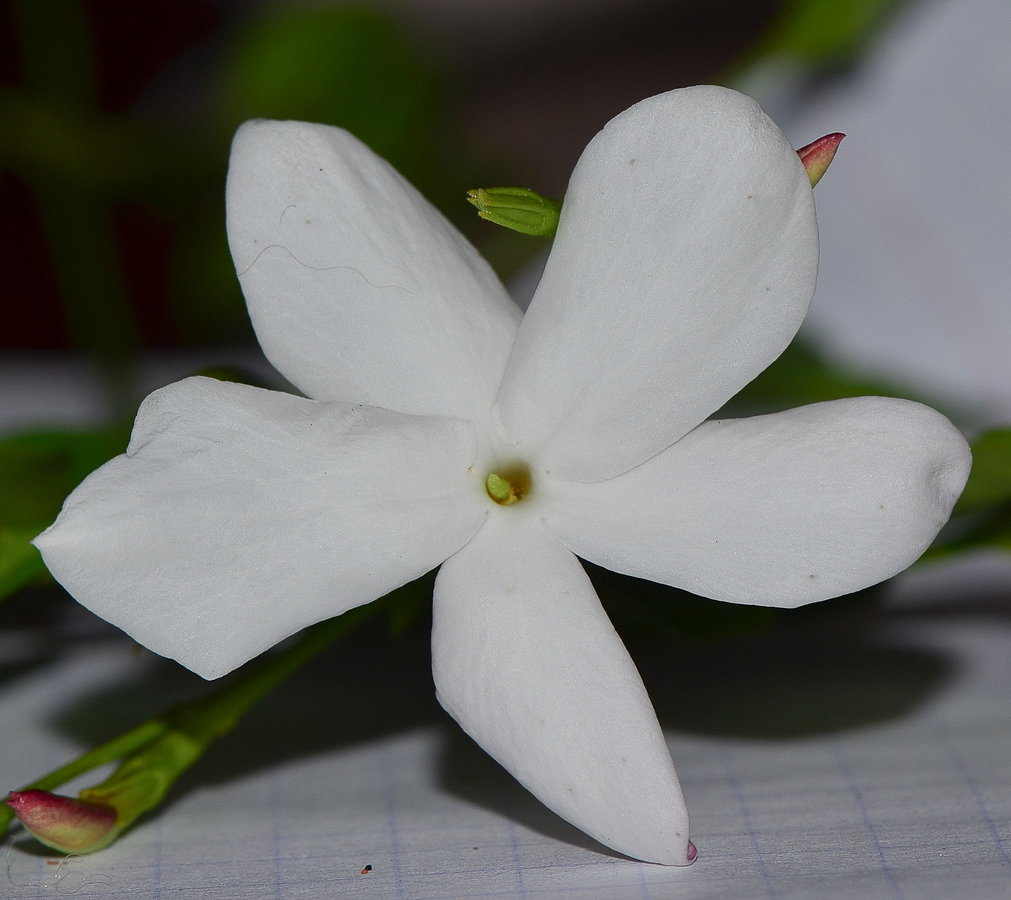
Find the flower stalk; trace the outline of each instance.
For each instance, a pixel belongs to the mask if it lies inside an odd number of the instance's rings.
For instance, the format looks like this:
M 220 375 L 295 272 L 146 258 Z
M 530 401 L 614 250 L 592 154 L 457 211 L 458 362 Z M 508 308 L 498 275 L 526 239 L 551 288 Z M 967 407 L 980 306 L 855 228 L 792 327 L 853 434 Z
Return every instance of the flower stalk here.
M 376 612 L 383 604 L 361 606 L 317 625 L 288 648 L 254 666 L 227 685 L 196 702 L 180 705 L 88 752 L 9 795 L 6 805 L 0 805 L 0 835 L 17 816 L 27 831 L 47 846 L 64 853 L 90 853 L 108 846 L 141 815 L 159 805 L 178 777 L 201 757 L 215 739 L 230 731 L 250 707 L 339 638 Z M 118 759 L 122 762 L 104 782 L 81 790 L 77 799 L 52 793 L 55 788 L 87 772 Z

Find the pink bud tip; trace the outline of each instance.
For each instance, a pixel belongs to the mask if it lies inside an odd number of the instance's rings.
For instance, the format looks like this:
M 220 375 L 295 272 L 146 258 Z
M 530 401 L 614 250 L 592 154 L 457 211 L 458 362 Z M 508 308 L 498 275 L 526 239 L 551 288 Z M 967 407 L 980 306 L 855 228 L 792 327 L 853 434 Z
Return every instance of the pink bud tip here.
M 833 133 L 822 137 L 800 149 L 797 152 L 808 174 L 811 186 L 815 186 L 827 170 L 835 155 L 840 143 L 845 136 L 843 133 Z
M 27 831 L 43 843 L 55 849 L 65 852 L 87 852 L 100 847 L 107 843 L 116 824 L 116 811 L 112 806 L 78 800 L 41 790 L 28 790 L 21 792 L 11 792 L 6 802 L 13 810 Z
M 693 863 L 696 860 L 698 851 L 696 847 L 693 842 L 689 841 L 687 847 L 687 859 L 689 864 Z

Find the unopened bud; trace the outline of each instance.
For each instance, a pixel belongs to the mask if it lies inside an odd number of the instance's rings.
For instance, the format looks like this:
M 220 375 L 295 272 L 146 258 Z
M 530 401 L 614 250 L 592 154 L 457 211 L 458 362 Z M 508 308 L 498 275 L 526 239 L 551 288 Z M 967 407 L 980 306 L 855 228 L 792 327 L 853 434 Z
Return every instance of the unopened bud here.
M 815 186 L 828 169 L 845 134 L 841 133 L 832 133 L 820 138 L 796 151 L 807 172 L 812 187 Z
M 87 853 L 101 848 L 112 842 L 119 833 L 116 810 L 110 805 L 84 801 L 51 793 L 47 791 L 35 789 L 10 793 L 6 803 L 12 808 L 26 830 L 45 845 L 64 853 Z
M 468 191 L 467 200 L 477 208 L 480 217 L 510 229 L 532 236 L 552 236 L 556 233 L 562 202 L 545 198 L 528 189 L 507 187 L 487 188 Z

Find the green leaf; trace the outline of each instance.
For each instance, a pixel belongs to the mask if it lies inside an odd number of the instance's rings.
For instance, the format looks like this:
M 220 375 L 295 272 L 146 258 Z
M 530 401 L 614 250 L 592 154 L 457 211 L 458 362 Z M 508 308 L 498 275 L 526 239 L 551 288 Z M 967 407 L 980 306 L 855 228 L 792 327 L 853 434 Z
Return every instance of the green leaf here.
M 969 479 L 955 510 L 956 514 L 970 513 L 1001 504 L 1011 502 L 1011 429 L 992 431 L 984 434 L 972 442 L 973 464 Z
M 778 411 L 800 405 L 859 396 L 882 396 L 903 397 L 905 393 L 869 379 L 858 376 L 825 362 L 815 350 L 795 338 L 782 355 L 732 399 L 715 417 L 722 415 L 752 415 Z
M 26 525 L 50 521 L 59 511 L 66 496 L 90 472 L 125 449 L 128 431 L 117 428 L 91 431 L 44 431 L 21 434 L 0 441 L 0 526 Z
M 759 46 L 757 55 L 784 58 L 816 67 L 829 67 L 847 63 L 860 54 L 871 39 L 908 0 L 787 0 L 782 5 L 780 14 Z
M 930 561 L 943 557 L 990 548 L 1011 552 L 1011 503 L 1005 503 L 976 513 L 953 517 L 944 530 L 941 536 L 920 559 Z
M 939 538 L 924 556 L 925 561 L 958 553 L 990 548 L 1011 552 L 1011 429 L 1001 429 L 982 434 L 972 442 L 973 464 L 968 481 L 961 497 L 955 507 L 952 518 Z
M 418 159 L 431 149 L 433 129 L 441 103 L 441 85 L 434 72 L 389 22 L 377 14 L 363 10 L 324 8 L 280 12 L 259 17 L 240 37 L 226 81 L 225 104 L 229 116 L 240 120 L 255 117 L 298 119 L 337 125 L 349 130 L 416 183 L 416 176 L 424 173 Z
M 35 527 L 19 528 L 0 528 L 0 599 L 35 581 L 45 578 L 48 573 L 39 553 L 29 542 L 41 531 Z
M 24 434 L 0 440 L 0 599 L 46 575 L 40 555 L 28 542 L 55 520 L 67 495 L 93 470 L 125 449 L 128 432 L 119 428 L 84 432 L 49 431 Z

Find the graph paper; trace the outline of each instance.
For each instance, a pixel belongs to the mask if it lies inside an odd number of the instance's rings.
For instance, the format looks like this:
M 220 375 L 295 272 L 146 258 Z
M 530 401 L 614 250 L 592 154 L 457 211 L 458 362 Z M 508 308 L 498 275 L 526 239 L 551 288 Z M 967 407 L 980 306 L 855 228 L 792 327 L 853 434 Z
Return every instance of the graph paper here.
M 1010 898 L 1011 894 L 1011 595 L 998 585 L 985 602 L 958 595 L 919 606 L 906 598 L 855 630 L 852 616 L 833 618 L 782 641 L 710 646 L 677 655 L 660 646 L 633 649 L 658 708 L 688 801 L 699 860 L 687 870 L 642 864 L 607 851 L 546 810 L 485 755 L 439 710 L 433 698 L 423 641 L 389 642 L 380 630 L 364 630 L 261 705 L 192 771 L 159 814 L 140 823 L 112 847 L 82 859 L 46 854 L 17 832 L 3 847 L 0 896 L 25 899 L 65 892 L 106 897 L 281 898 L 668 898 Z M 171 665 L 138 652 L 123 638 L 91 626 L 40 667 L 30 655 L 9 666 L 0 699 L 1 721 L 21 723 L 3 734 L 4 783 L 17 784 L 62 761 L 110 728 L 124 728 L 201 686 Z M 1011 566 L 1003 567 L 1003 585 L 1011 585 Z
M 870 618 L 831 618 L 779 641 L 697 648 L 633 648 L 668 738 L 689 806 L 699 859 L 687 870 L 641 864 L 607 851 L 549 813 L 463 735 L 435 704 L 423 640 L 393 645 L 379 632 L 365 630 L 266 701 L 186 775 L 159 813 L 140 822 L 112 848 L 81 859 L 47 854 L 16 831 L 0 848 L 0 897 L 18 900 L 62 895 L 206 900 L 536 898 L 623 900 L 801 898 L 824 900 L 987 900 L 1011 895 L 1011 565 L 983 558 L 937 574 L 901 578 Z M 1006 421 L 1008 409 L 1008 172 L 1009 6 L 1002 0 L 928 2 L 910 14 L 911 27 L 883 45 L 875 72 L 890 84 L 864 81 L 819 114 L 793 117 L 805 141 L 837 128 L 851 133 L 818 196 L 823 231 L 823 276 L 811 332 L 861 362 L 895 361 L 892 371 L 980 398 L 990 421 Z M 199 684 L 62 606 L 63 639 L 53 644 L 35 631 L 7 631 L 0 639 L 0 790 L 18 786 L 199 689 Z M 80 379 L 50 381 L 40 404 L 38 371 L 18 365 L 6 367 L 0 425 L 19 428 L 38 416 L 87 422 L 97 398 L 77 395 Z M 933 126 L 944 140 L 917 142 L 923 153 L 892 153 L 899 114 Z M 938 147 L 954 152 L 936 167 Z

